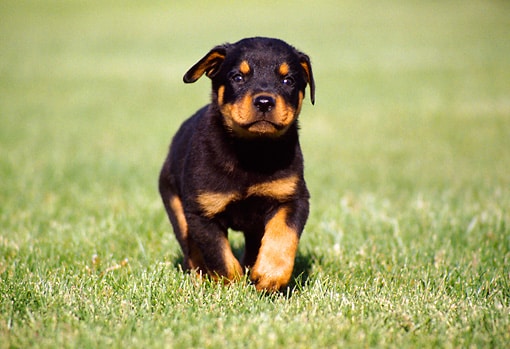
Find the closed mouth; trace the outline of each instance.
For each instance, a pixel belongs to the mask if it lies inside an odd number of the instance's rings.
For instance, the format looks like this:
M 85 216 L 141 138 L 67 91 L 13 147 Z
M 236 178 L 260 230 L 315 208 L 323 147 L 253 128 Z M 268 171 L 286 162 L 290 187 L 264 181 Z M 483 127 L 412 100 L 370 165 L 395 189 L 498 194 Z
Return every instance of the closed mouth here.
M 261 134 L 268 133 L 273 133 L 278 131 L 282 129 L 282 127 L 270 121 L 266 120 L 258 120 L 256 121 L 248 124 L 243 127 L 250 132 L 252 132 Z
M 276 129 L 280 129 L 283 127 L 282 126 L 275 123 L 266 119 L 260 119 L 262 120 L 257 120 L 253 122 L 244 125 L 242 126 L 248 129 L 252 127 L 272 127 Z

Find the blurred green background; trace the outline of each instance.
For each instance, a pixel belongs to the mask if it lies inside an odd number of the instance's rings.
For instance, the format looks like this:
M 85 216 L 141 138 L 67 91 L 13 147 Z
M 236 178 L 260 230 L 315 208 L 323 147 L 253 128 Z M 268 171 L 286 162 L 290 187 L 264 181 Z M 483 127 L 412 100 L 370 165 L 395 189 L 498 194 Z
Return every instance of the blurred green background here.
M 445 1 L 441 2 L 401 1 L 282 2 L 276 1 L 236 2 L 100 1 L 2 1 L 0 87 L 2 169 L 8 176 L 2 190 L 27 189 L 41 176 L 68 178 L 66 171 L 90 171 L 89 175 L 77 176 L 76 180 L 114 190 L 116 181 L 130 181 L 138 187 L 153 187 L 167 145 L 178 124 L 209 100 L 209 82 L 203 79 L 194 85 L 182 85 L 181 75 L 213 45 L 255 35 L 281 37 L 311 56 L 317 83 L 317 103 L 315 107 L 306 106 L 301 119 L 303 143 L 311 186 L 318 201 L 323 187 L 336 193 L 352 190 L 424 190 L 471 185 L 493 187 L 508 185 L 510 114 L 509 5 L 501 1 Z M 118 165 L 119 179 L 105 178 L 103 171 Z

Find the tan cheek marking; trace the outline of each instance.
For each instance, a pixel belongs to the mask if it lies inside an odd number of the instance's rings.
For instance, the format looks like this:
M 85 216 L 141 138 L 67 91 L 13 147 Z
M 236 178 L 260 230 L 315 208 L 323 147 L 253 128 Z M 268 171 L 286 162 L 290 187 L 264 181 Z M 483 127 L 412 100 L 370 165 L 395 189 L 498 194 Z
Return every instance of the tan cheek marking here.
M 227 193 L 203 192 L 198 195 L 197 200 L 206 217 L 211 218 L 217 214 L 223 212 L 228 205 L 233 201 L 239 198 L 239 194 L 233 192 Z
M 256 184 L 249 187 L 247 193 L 248 196 L 260 196 L 271 197 L 276 199 L 280 201 L 283 201 L 289 198 L 295 193 L 297 185 L 298 180 L 299 180 L 298 176 L 290 176 L 290 177 L 274 180 L 274 181 Z
M 251 120 L 253 116 L 252 113 L 253 110 L 252 105 L 252 100 L 251 95 L 248 94 L 245 96 L 238 102 L 233 105 L 235 111 L 233 116 L 235 121 L 240 124 L 245 123 Z
M 254 117 L 253 112 L 252 102 L 252 98 L 249 93 L 240 100 L 235 103 L 229 103 L 220 105 L 220 110 L 223 116 L 228 127 L 234 130 L 239 130 L 240 125 L 246 124 L 250 122 Z
M 240 72 L 245 75 L 248 75 L 250 73 L 251 69 L 247 61 L 245 60 L 243 60 L 240 65 L 239 68 Z
M 281 64 L 278 71 L 281 76 L 285 76 L 289 73 L 290 69 L 290 68 L 288 64 L 284 62 L 284 63 Z
M 304 95 L 302 91 L 299 91 L 298 100 L 298 105 L 296 110 L 295 115 L 299 115 L 302 107 L 302 103 L 304 98 Z
M 220 106 L 220 111 L 225 121 L 227 126 L 232 129 L 235 126 L 233 122 L 234 121 L 232 116 L 233 112 L 233 105 L 231 104 L 219 104 Z
M 296 110 L 289 105 L 282 96 L 277 96 L 276 101 L 276 107 L 275 114 L 278 122 L 282 125 L 287 126 L 291 124 L 294 120 L 297 115 Z
M 218 105 L 223 105 L 224 97 L 225 86 L 223 85 L 221 85 L 218 89 L 217 96 L 218 94 Z
M 260 251 L 251 273 L 251 278 L 255 283 L 257 289 L 261 290 L 276 291 L 287 285 L 292 275 L 295 257 L 297 251 L 299 240 L 298 233 L 286 224 L 287 213 L 287 208 L 282 208 L 277 211 L 274 217 L 270 219 L 266 225 L 264 236 L 261 242 Z

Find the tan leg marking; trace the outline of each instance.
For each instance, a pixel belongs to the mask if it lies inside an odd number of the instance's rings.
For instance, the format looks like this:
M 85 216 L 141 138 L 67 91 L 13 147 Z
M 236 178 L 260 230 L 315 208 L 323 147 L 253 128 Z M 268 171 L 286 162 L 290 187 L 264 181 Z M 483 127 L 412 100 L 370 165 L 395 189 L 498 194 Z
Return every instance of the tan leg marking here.
M 187 222 L 185 217 L 183 208 L 182 203 L 180 199 L 177 195 L 171 195 L 169 202 L 170 206 L 176 218 L 179 230 L 178 235 L 179 233 L 178 240 L 186 240 L 187 238 L 188 229 Z
M 258 257 L 251 272 L 251 278 L 258 290 L 277 291 L 288 284 L 292 274 L 293 268 L 299 240 L 298 233 L 287 225 L 286 221 L 287 215 L 287 208 L 280 208 L 272 219 L 267 223 L 261 245 Z
M 180 244 L 183 251 L 184 259 L 184 267 L 187 269 L 203 269 L 205 266 L 202 255 L 197 245 L 188 237 L 188 225 L 185 217 L 181 199 L 176 195 L 172 195 L 170 198 L 169 203 L 175 217 L 177 224 L 177 226 L 174 232 Z
M 239 262 L 233 254 L 227 237 L 225 237 L 223 241 L 223 247 L 222 245 L 224 261 L 227 273 L 227 275 L 223 276 L 229 282 L 240 279 L 243 274 L 243 270 Z
M 224 279 L 228 282 L 239 279 L 243 274 L 243 270 L 239 262 L 233 254 L 227 236 L 223 236 L 220 247 L 222 251 L 224 267 L 226 275 L 219 275 L 213 270 L 207 270 L 201 254 L 197 246 L 195 251 L 193 251 L 192 261 L 196 261 L 194 267 L 199 268 L 206 272 L 214 279 Z M 234 192 L 226 193 L 204 192 L 198 195 L 197 200 L 204 214 L 207 218 L 211 218 L 225 210 L 229 203 L 239 198 L 239 194 Z M 189 245 L 195 246 L 194 243 Z
M 220 247 L 223 253 L 223 263 L 225 271 L 225 274 L 219 274 L 217 271 L 208 269 L 201 253 L 198 247 L 194 241 L 190 239 L 189 242 L 190 249 L 189 268 L 196 271 L 199 275 L 202 273 L 207 273 L 212 279 L 226 283 L 229 283 L 236 280 L 239 280 L 243 274 L 243 269 L 231 250 L 230 244 L 226 236 L 222 239 Z

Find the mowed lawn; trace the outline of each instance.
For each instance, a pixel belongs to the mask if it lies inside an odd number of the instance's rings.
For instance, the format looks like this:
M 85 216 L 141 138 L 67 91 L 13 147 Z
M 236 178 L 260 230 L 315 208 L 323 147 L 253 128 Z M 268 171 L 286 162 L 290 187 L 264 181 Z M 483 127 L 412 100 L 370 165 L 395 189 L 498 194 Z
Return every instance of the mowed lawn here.
M 378 347 L 405 348 L 507 347 L 510 342 L 510 4 L 504 1 L 281 1 L 233 2 L 2 0 L 0 10 L 0 348 L 295 348 Z M 247 280 L 228 286 L 199 280 L 180 270 L 181 253 L 157 193 L 157 177 L 170 141 L 180 123 L 208 101 L 210 84 L 206 77 L 191 85 L 182 84 L 182 74 L 214 45 L 256 35 L 282 38 L 311 56 L 317 86 L 315 107 L 306 100 L 300 120 L 307 181 L 312 195 L 310 216 L 301 241 L 293 281 L 284 293 L 269 295 L 258 293 Z M 236 253 L 243 248 L 241 233 L 230 233 Z

